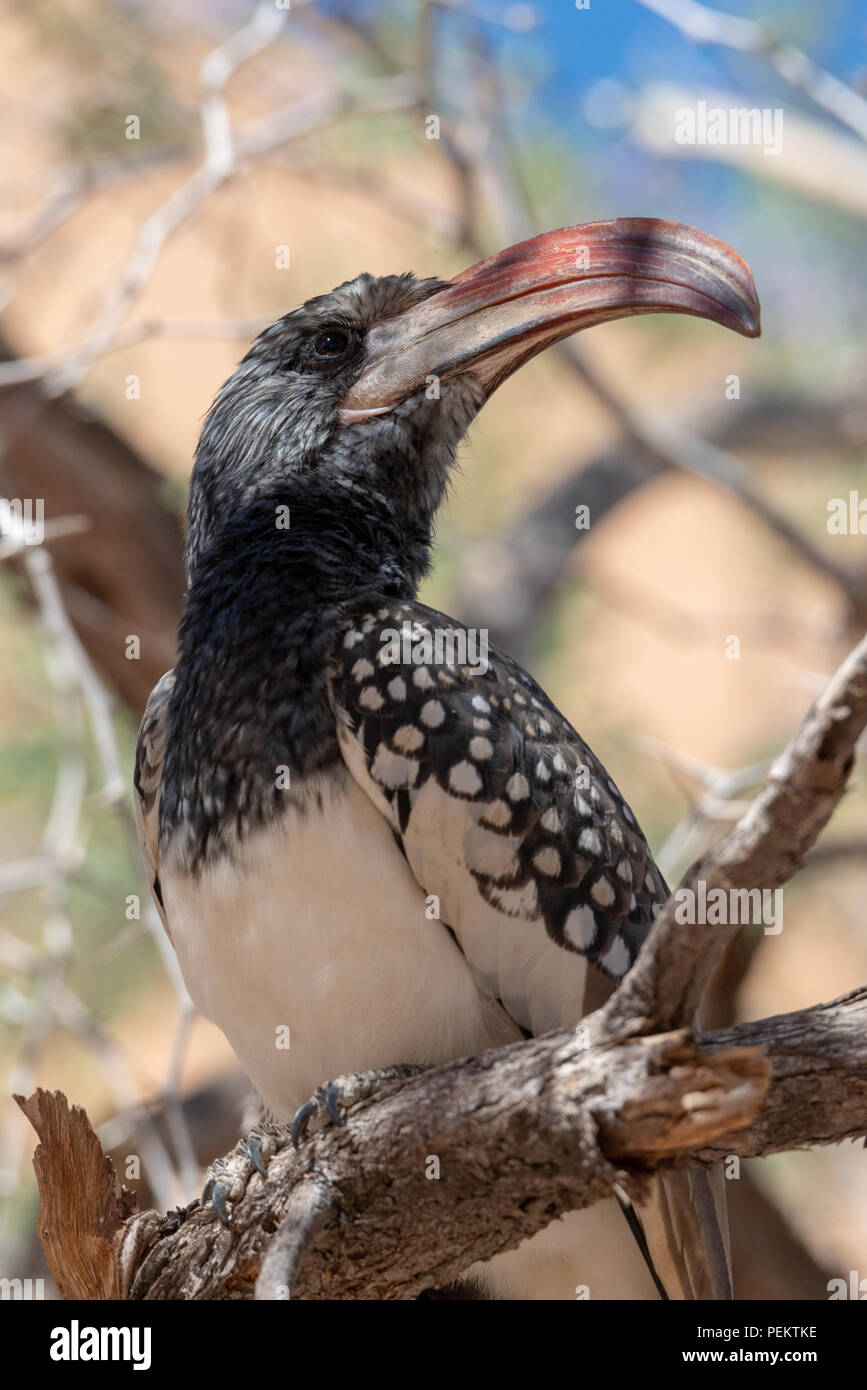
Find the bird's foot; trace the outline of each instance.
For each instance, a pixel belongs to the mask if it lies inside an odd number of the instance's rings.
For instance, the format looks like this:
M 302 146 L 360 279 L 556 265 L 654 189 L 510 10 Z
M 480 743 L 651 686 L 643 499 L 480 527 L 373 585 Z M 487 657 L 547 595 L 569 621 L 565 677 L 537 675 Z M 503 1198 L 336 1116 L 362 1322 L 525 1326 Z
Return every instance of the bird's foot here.
M 261 1122 L 252 1128 L 250 1132 L 236 1144 L 230 1153 L 217 1159 L 209 1166 L 200 1200 L 200 1206 L 211 1205 L 224 1226 L 231 1225 L 231 1206 L 236 1205 L 244 1195 L 253 1173 L 258 1172 L 266 1181 L 270 1161 L 277 1152 L 292 1141 L 291 1127 L 287 1124 Z
M 341 1076 L 317 1088 L 312 1097 L 297 1110 L 289 1128 L 291 1139 L 296 1149 L 307 1136 L 312 1123 L 318 1128 L 331 1124 L 343 1124 L 343 1113 L 353 1105 L 374 1095 L 378 1096 L 399 1088 L 406 1080 L 426 1070 L 425 1066 L 414 1064 L 399 1064 Z
M 231 1225 L 231 1210 L 243 1197 L 255 1171 L 267 1181 L 269 1163 L 274 1155 L 291 1142 L 297 1148 L 306 1137 L 311 1125 L 318 1129 L 330 1123 L 343 1124 L 343 1112 L 358 1102 L 396 1089 L 411 1077 L 425 1070 L 424 1065 L 400 1064 L 341 1076 L 319 1087 L 309 1101 L 300 1107 L 290 1123 L 263 1122 L 256 1125 L 234 1147 L 229 1154 L 216 1159 L 209 1167 L 200 1200 L 200 1206 L 212 1206 L 220 1221 L 227 1227 Z

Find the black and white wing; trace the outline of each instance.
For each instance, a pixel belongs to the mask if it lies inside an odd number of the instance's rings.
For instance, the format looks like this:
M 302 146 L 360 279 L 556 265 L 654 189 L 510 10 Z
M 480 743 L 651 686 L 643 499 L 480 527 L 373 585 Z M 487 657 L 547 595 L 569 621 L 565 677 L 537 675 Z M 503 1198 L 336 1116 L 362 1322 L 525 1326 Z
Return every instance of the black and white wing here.
M 510 658 L 489 652 L 486 669 L 453 660 L 413 661 L 409 648 L 418 655 L 443 632 L 463 633 L 458 624 L 414 601 L 359 615 L 346 626 L 330 680 L 341 751 L 348 766 L 388 820 L 421 887 L 439 900 L 442 920 L 454 931 L 482 989 L 501 1001 L 518 1024 L 533 1033 L 576 1023 L 594 1002 L 604 981 L 619 981 L 632 963 L 667 889 L 629 807 L 595 756 L 535 682 Z M 387 634 L 405 634 L 401 652 Z
M 535 682 L 511 658 L 488 652 L 486 670 L 468 663 L 469 637 L 457 623 L 415 601 L 357 613 L 345 626 L 329 680 L 340 748 L 348 768 L 386 818 L 428 900 L 438 902 L 441 920 L 454 932 L 481 989 L 500 1001 L 518 1025 L 533 1034 L 572 1025 L 603 1001 L 632 964 L 668 891 L 629 806 L 596 757 Z M 721 1173 L 674 1173 L 655 1180 L 638 1208 L 654 1267 L 669 1297 L 691 1299 L 731 1297 Z
M 158 845 L 160 788 L 166 743 L 169 705 L 175 680 L 174 671 L 169 671 L 160 678 L 149 697 L 138 733 L 134 777 L 136 821 L 140 846 L 147 870 L 152 895 L 164 927 L 171 941 L 171 934 L 166 917 L 160 882 Z

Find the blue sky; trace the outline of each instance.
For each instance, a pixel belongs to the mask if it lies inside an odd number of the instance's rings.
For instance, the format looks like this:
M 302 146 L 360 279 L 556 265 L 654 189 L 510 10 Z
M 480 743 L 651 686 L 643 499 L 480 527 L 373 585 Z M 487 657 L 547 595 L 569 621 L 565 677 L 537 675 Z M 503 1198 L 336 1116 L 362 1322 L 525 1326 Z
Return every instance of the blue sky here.
M 657 81 L 688 87 L 696 93 L 731 92 L 743 106 L 782 107 L 785 116 L 800 112 L 858 146 L 857 136 L 815 107 L 808 97 L 792 88 L 759 56 L 692 42 L 635 0 L 590 0 L 590 10 L 578 10 L 573 0 L 530 0 L 541 21 L 527 32 L 512 32 L 500 22 L 484 23 L 484 33 L 508 94 L 507 122 L 515 142 L 541 173 L 535 193 L 537 226 L 624 215 L 654 215 L 701 225 L 735 244 L 749 259 L 763 287 L 763 300 L 793 335 L 840 349 L 851 366 L 867 329 L 867 277 L 863 274 L 864 216 L 814 201 L 765 179 L 760 180 L 708 158 L 677 159 L 649 153 L 633 144 L 623 124 L 601 126 L 588 117 L 602 80 L 628 96 Z M 717 10 L 771 22 L 780 33 L 841 79 L 867 92 L 867 0 L 716 0 Z M 464 110 L 467 19 L 442 7 L 435 12 L 441 109 Z M 386 16 L 411 31 L 416 10 L 407 0 L 319 0 L 329 8 Z M 515 7 L 511 0 L 465 0 L 468 10 L 501 17 Z
M 533 97 L 512 111 L 518 139 L 547 139 L 567 148 L 562 208 L 550 209 L 562 221 L 639 212 L 703 224 L 736 242 L 761 276 L 766 301 L 776 298 L 781 312 L 797 313 L 819 338 L 856 343 L 867 324 L 867 279 L 863 272 L 864 225 L 862 220 L 754 180 L 709 159 L 665 160 L 636 149 L 619 128 L 597 128 L 587 120 L 588 100 L 602 79 L 613 80 L 628 94 L 660 80 L 700 90 L 738 92 L 748 105 L 782 106 L 785 113 L 800 111 L 857 142 L 857 137 L 815 107 L 807 97 L 790 86 L 760 57 L 713 46 L 698 46 L 634 0 L 590 0 L 590 10 L 577 11 L 573 0 L 538 0 L 534 7 L 543 22 L 527 35 L 512 34 L 495 25 L 488 26 L 489 41 L 520 92 L 522 72 Z M 757 0 L 718 0 L 718 10 L 773 21 L 778 31 L 838 77 L 855 86 L 867 79 L 867 0 Z
M 590 0 L 590 10 L 577 12 L 573 0 L 538 0 L 534 7 L 544 20 L 536 32 L 557 61 L 544 95 L 553 107 L 567 102 L 574 80 L 590 80 L 604 73 L 631 82 L 664 77 L 681 80 L 706 80 L 719 86 L 741 78 L 746 86 L 762 84 L 782 92 L 785 84 L 775 84 L 761 60 L 717 48 L 696 46 L 665 21 L 632 0 Z M 772 21 L 783 36 L 807 48 L 813 58 L 850 82 L 867 70 L 867 4 L 862 0 L 813 0 L 805 5 L 794 0 L 719 0 L 716 8 L 729 13 Z

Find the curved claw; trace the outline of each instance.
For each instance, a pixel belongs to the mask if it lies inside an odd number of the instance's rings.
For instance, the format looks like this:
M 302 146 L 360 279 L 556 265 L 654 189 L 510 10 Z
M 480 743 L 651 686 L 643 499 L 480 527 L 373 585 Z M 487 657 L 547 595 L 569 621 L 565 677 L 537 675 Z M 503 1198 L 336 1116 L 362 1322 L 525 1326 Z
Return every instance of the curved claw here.
M 310 1100 L 300 1107 L 296 1112 L 291 1123 L 290 1134 L 292 1144 L 297 1149 L 302 1139 L 306 1137 L 307 1128 L 311 1117 L 318 1108 L 315 1100 Z
M 226 1198 L 228 1191 L 226 1184 L 222 1181 L 218 1181 L 214 1184 L 212 1196 L 212 1205 L 219 1219 L 224 1226 L 229 1227 L 231 1224 L 231 1219 L 229 1211 L 226 1205 Z
M 206 1180 L 199 1199 L 200 1206 L 204 1207 L 209 1204 L 216 1180 L 213 1175 L 209 1175 Z
M 345 1124 L 345 1119 L 339 1108 L 339 1103 L 342 1093 L 342 1089 L 336 1082 L 332 1082 L 327 1086 L 325 1098 L 326 1111 L 332 1123 L 339 1125 Z
M 261 1151 L 261 1143 L 258 1137 L 254 1135 L 249 1135 L 245 1142 L 245 1150 L 248 1157 L 253 1166 L 263 1179 L 268 1179 L 267 1167 L 263 1159 Z

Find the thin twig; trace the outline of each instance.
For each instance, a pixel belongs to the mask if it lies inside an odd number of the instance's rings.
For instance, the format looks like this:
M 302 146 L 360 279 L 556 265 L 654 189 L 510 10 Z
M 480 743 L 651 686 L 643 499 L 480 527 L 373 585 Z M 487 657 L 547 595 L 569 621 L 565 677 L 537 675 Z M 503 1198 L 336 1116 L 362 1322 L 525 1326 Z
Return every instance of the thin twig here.
M 817 64 L 804 52 L 775 33 L 769 23 L 730 15 L 691 0 L 636 0 L 641 4 L 669 22 L 695 43 L 727 47 L 741 52 L 752 53 L 766 60 L 788 83 L 808 96 L 812 102 L 850 128 L 863 140 L 867 141 L 867 101 L 860 93 Z

